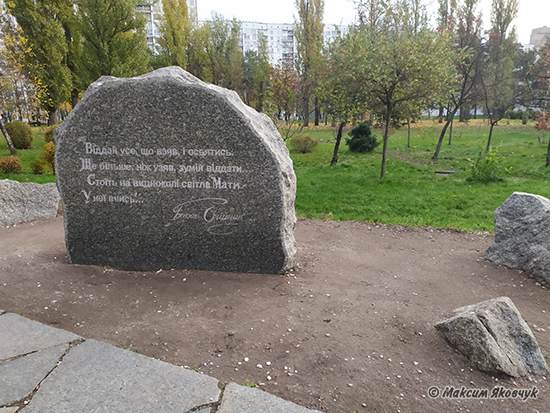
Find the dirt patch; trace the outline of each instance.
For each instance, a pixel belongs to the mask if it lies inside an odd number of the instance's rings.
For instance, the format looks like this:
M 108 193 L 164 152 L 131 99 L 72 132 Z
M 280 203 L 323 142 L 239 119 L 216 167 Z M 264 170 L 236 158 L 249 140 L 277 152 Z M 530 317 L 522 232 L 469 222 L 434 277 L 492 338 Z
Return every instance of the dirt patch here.
M 0 308 L 44 323 L 178 365 L 193 367 L 224 382 L 256 382 L 261 389 L 304 406 L 326 412 L 420 412 L 463 411 L 487 412 L 550 411 L 549 381 L 541 377 L 514 379 L 493 376 L 473 370 L 464 357 L 452 349 L 432 326 L 458 307 L 501 296 L 509 296 L 532 329 L 546 359 L 550 360 L 550 293 L 520 271 L 499 267 L 481 258 L 493 239 L 490 235 L 421 229 L 414 230 L 363 223 L 299 220 L 296 231 L 298 250 L 295 269 L 285 275 L 238 274 L 191 271 L 129 272 L 100 267 L 71 265 L 66 256 L 62 218 L 0 229 Z M 496 385 L 512 389 L 538 387 L 538 399 L 525 401 L 504 399 L 468 400 L 429 398 L 430 386 L 493 389 Z

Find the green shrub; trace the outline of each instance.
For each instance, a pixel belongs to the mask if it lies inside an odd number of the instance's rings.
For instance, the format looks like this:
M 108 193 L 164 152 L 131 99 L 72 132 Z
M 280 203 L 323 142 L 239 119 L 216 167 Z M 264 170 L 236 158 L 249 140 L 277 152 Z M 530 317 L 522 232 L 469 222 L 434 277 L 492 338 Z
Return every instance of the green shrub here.
M 49 172 L 50 170 L 50 164 L 43 158 L 35 158 L 30 164 L 31 169 L 32 169 L 34 174 L 44 174 Z
M 8 156 L 10 157 L 5 157 L 0 160 L 0 171 L 4 173 L 20 173 L 22 170 L 22 163 L 20 159 L 13 156 Z
M 363 153 L 370 152 L 376 148 L 380 143 L 376 139 L 370 127 L 372 123 L 371 121 L 366 121 L 360 123 L 350 131 L 348 135 L 351 136 L 351 139 L 346 139 L 346 144 L 352 152 L 358 152 Z
M 469 181 L 474 181 L 484 183 L 503 181 L 504 175 L 510 173 L 510 169 L 505 168 L 502 164 L 498 151 L 491 148 L 488 152 L 483 150 L 479 154 L 476 160 L 473 162 L 468 170 L 469 175 L 467 179 Z
M 308 134 L 301 134 L 292 138 L 290 142 L 293 148 L 301 153 L 308 153 L 312 152 L 313 148 L 317 146 L 318 142 Z
M 53 173 L 55 173 L 55 147 L 53 142 L 49 142 L 45 144 L 43 151 L 43 158 L 51 165 Z
M 14 122 L 9 122 L 5 124 L 7 131 L 10 136 L 15 148 L 18 149 L 29 149 L 32 144 L 32 132 L 31 128 L 28 124 L 21 121 L 16 121 Z
M 45 142 L 48 143 L 53 141 L 54 132 L 58 125 L 53 125 L 48 127 L 47 127 L 45 131 L 44 138 Z

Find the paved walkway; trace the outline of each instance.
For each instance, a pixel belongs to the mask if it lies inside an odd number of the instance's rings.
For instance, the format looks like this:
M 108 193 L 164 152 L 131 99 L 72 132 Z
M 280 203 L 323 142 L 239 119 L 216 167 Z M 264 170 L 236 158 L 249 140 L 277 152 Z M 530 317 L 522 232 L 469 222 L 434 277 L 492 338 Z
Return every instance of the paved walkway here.
M 93 340 L 86 340 L 75 334 L 55 328 L 0 310 L 0 413 L 25 413 L 44 412 L 67 413 L 113 412 L 130 413 L 149 412 L 208 413 L 310 413 L 315 412 L 269 394 L 261 390 L 230 383 L 223 389 L 217 379 L 170 364 Z

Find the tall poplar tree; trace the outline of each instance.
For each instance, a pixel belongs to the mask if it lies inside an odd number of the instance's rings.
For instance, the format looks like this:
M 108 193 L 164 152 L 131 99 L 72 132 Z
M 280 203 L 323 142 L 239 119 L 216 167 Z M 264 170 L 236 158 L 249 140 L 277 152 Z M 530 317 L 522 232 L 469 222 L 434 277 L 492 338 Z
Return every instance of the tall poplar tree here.
M 482 79 L 482 86 L 485 103 L 485 111 L 490 123 L 490 128 L 486 150 L 489 151 L 493 129 L 497 122 L 504 118 L 507 110 L 514 108 L 517 85 L 516 76 L 514 72 L 514 59 L 517 49 L 514 29 L 510 30 L 510 25 L 517 15 L 518 9 L 518 0 L 493 0 L 491 11 L 491 26 L 490 35 L 487 45 L 488 59 Z
M 239 47 L 239 43 L 241 28 L 240 23 L 235 19 L 229 21 L 225 20 L 221 14 L 213 13 L 211 21 L 207 22 L 208 32 L 208 40 L 205 45 L 208 56 L 206 62 L 210 64 L 210 68 L 212 77 L 212 83 L 227 88 L 237 91 L 242 87 L 244 74 L 243 69 L 243 63 L 244 57 L 242 52 Z
M 439 137 L 432 159 L 437 159 L 447 130 L 461 106 L 470 100 L 480 85 L 485 59 L 485 51 L 482 36 L 482 23 L 480 15 L 476 11 L 479 0 L 465 0 L 457 7 L 456 18 L 453 18 L 448 27 L 447 32 L 451 39 L 454 53 L 453 65 L 456 69 L 456 76 L 452 81 L 454 88 L 449 100 L 449 109 L 447 113 L 447 117 Z
M 190 40 L 192 25 L 189 15 L 186 0 L 162 0 L 162 6 L 164 14 L 159 18 L 160 22 L 158 28 L 160 35 L 158 39 L 159 47 L 158 49 L 159 59 L 162 64 L 168 66 L 170 65 L 177 66 L 187 69 L 188 59 L 187 54 L 187 50 Z
M 88 85 L 96 80 L 102 75 L 110 75 L 120 77 L 130 77 L 146 73 L 150 52 L 146 45 L 145 28 L 146 21 L 144 16 L 137 10 L 135 0 L 77 0 L 80 25 L 83 40 L 82 66 L 85 77 L 85 84 Z
M 324 6 L 324 0 L 295 0 L 295 4 L 298 12 L 298 18 L 295 22 L 295 27 L 294 34 L 297 44 L 297 66 L 300 77 L 302 100 L 302 112 L 304 119 L 304 126 L 308 126 L 309 122 L 311 95 L 316 85 L 316 66 L 320 58 L 323 42 L 323 36 L 324 26 L 323 22 Z

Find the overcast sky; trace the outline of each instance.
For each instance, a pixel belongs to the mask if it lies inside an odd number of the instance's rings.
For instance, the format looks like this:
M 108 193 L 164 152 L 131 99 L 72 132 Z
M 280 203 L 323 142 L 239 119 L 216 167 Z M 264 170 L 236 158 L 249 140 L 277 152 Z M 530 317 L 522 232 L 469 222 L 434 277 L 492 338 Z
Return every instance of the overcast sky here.
M 293 23 L 296 12 L 294 0 L 197 0 L 199 20 L 205 20 L 210 18 L 212 11 L 216 11 L 222 14 L 225 18 L 230 19 L 234 17 L 241 21 L 252 21 L 270 23 Z M 524 44 L 528 44 L 532 29 L 545 26 L 550 26 L 550 0 L 519 0 L 519 10 L 518 17 L 514 23 L 516 27 L 519 41 Z M 355 3 L 351 0 L 325 0 L 325 24 L 345 24 L 354 23 L 356 16 Z M 486 29 L 490 24 L 490 8 L 491 0 L 481 0 L 483 19 Z M 431 10 L 436 10 L 437 1 L 433 0 Z

